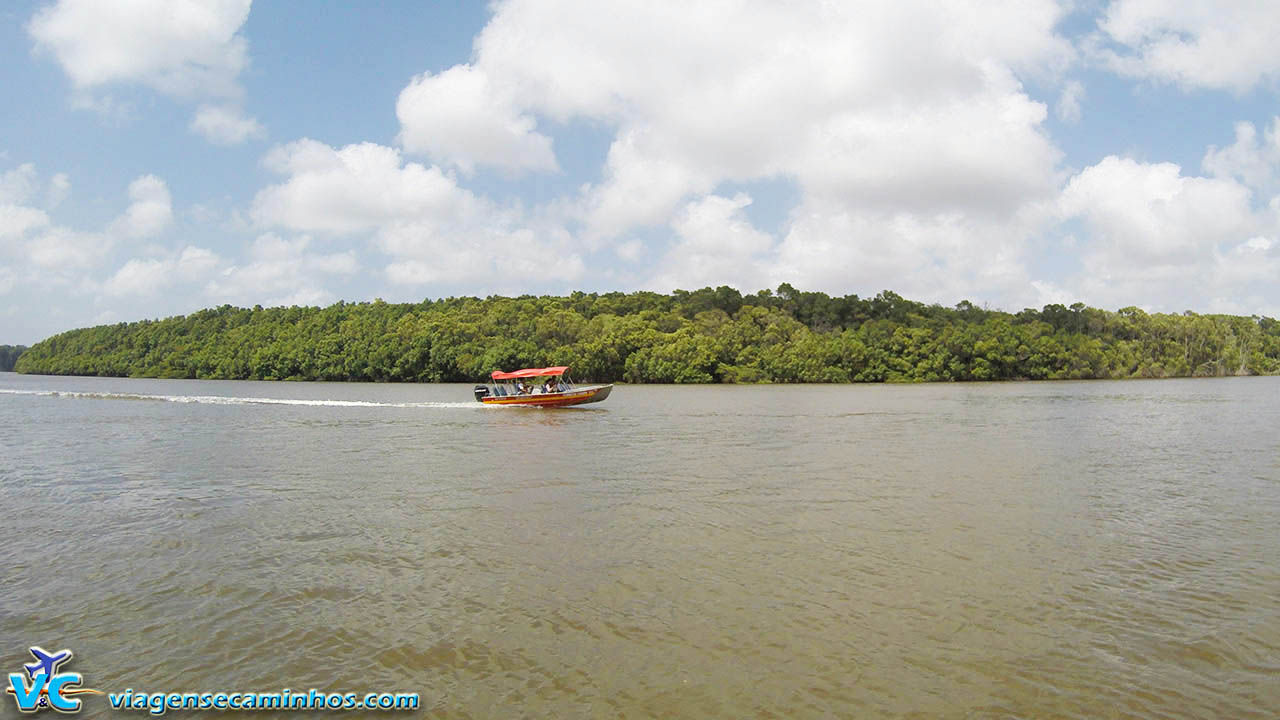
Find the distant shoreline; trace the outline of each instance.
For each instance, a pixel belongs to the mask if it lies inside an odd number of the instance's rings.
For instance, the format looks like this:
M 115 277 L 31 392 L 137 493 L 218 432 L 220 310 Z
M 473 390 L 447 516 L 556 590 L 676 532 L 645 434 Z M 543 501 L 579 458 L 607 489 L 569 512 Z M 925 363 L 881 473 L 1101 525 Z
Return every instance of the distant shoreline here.
M 805 387 L 858 386 L 906 386 L 1076 383 L 1092 383 L 1134 381 L 1205 380 L 1221 380 L 1275 377 L 1280 373 L 1267 374 L 1139 377 L 1032 379 L 1021 378 L 982 380 L 905 380 L 825 382 L 774 382 L 734 383 L 716 382 L 690 383 L 671 383 L 614 381 L 615 385 L 623 387 L 667 386 L 672 387 Z M 196 382 L 257 382 L 283 384 L 333 384 L 350 385 L 355 384 L 390 385 L 445 385 L 472 386 L 485 380 L 465 381 L 346 380 L 329 380 L 290 378 L 280 379 L 190 378 L 138 376 L 77 375 L 21 372 L 10 370 L 1 373 L 29 377 L 88 378 L 130 380 L 170 380 Z
M 1011 313 L 980 308 L 966 301 L 951 308 L 911 301 L 887 290 L 869 299 L 800 291 L 785 285 L 746 296 L 727 286 L 662 294 L 649 292 L 447 299 L 410 304 L 340 302 L 328 307 L 238 308 L 227 305 L 183 316 L 72 330 L 41 341 L 18 355 L 14 369 L 25 374 L 158 378 L 372 382 L 478 382 L 494 370 L 567 364 L 575 381 L 641 384 L 841 384 L 1247 376 L 1280 374 L 1280 323 L 1270 317 L 1150 313 L 1131 307 L 1112 312 L 1088 307 L 1053 305 Z

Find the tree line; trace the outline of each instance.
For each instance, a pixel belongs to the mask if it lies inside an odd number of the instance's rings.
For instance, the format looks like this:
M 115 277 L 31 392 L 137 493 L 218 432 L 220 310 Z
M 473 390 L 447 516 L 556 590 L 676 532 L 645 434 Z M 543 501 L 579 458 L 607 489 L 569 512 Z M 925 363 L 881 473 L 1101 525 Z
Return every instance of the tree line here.
M 16 371 L 27 373 L 178 378 L 426 382 L 468 382 L 486 378 L 492 370 L 567 364 L 577 380 L 647 383 L 820 383 L 1217 376 L 1280 373 L 1280 323 L 1269 317 L 1147 313 L 1133 306 L 1114 311 L 1056 304 L 1011 313 L 979 307 L 965 300 L 952 308 L 908 300 L 888 290 L 869 298 L 801 291 L 787 284 L 746 296 L 728 286 L 670 293 L 573 293 L 567 296 L 456 297 L 406 304 L 339 302 L 328 307 L 239 308 L 227 305 L 182 316 L 73 330 L 40 341 L 17 357 Z
M 15 346 L 7 345 L 0 345 L 0 371 L 12 371 L 18 358 L 28 347 L 20 345 Z

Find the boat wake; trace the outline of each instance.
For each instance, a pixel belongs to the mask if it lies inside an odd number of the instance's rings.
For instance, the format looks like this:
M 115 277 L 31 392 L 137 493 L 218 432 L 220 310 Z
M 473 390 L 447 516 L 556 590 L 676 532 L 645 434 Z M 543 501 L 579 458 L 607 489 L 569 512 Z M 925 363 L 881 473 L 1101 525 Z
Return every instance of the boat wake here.
M 484 404 L 473 402 L 408 402 L 398 403 L 350 400 L 215 396 L 163 395 L 129 393 L 0 389 L 0 394 L 89 399 L 146 401 L 222 405 L 270 405 L 371 408 L 485 408 Z

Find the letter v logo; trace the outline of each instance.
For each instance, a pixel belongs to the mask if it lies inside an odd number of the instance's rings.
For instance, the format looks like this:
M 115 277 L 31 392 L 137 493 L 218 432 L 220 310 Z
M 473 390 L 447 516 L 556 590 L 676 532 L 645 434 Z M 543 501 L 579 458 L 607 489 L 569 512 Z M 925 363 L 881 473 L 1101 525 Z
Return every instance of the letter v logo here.
M 40 696 L 48 676 L 42 673 L 34 676 L 29 687 L 23 673 L 10 673 L 8 678 L 20 712 L 29 713 L 37 710 Z

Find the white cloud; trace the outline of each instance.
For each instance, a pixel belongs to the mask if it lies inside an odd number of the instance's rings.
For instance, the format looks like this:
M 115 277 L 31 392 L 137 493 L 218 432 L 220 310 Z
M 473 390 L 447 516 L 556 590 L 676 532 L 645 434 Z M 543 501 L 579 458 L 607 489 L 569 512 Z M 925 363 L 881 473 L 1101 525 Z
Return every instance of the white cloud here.
M 238 108 L 222 105 L 200 105 L 190 124 L 190 129 L 214 144 L 223 145 L 236 145 L 250 139 L 257 139 L 265 136 L 265 129 L 257 120 L 244 116 L 243 111 Z
M 977 302 L 995 301 L 1001 306 L 1024 307 L 1038 296 L 1026 266 L 1028 250 L 1026 239 L 1045 227 L 1046 207 L 1034 205 L 1009 218 L 957 212 L 929 214 L 903 211 L 876 212 L 846 208 L 815 201 L 800 206 L 772 264 L 774 282 L 787 281 L 794 285 L 842 294 L 852 291 L 869 292 L 891 289 L 913 299 L 951 304 L 964 297 Z
M 635 262 L 639 260 L 643 257 L 645 248 L 644 244 L 638 240 L 633 239 L 619 242 L 613 246 L 613 250 L 616 256 L 624 260 Z
M 1280 170 L 1280 116 L 1273 118 L 1271 126 L 1260 139 L 1254 124 L 1247 122 L 1237 123 L 1235 127 L 1235 144 L 1220 149 L 1211 145 L 1202 163 L 1205 170 L 1215 177 L 1226 178 L 1235 178 L 1257 191 L 1266 192 L 1274 190 Z
M 51 178 L 47 194 L 46 205 L 51 209 L 55 208 L 61 204 L 66 198 L 70 192 L 71 186 L 69 178 L 65 173 L 57 173 Z
M 530 170 L 555 170 L 557 166 L 549 138 L 537 132 L 534 118 L 515 109 L 509 92 L 494 87 L 484 72 L 469 66 L 456 66 L 436 75 L 426 74 L 417 77 L 401 92 L 396 105 L 397 116 L 402 125 L 399 141 L 408 151 L 427 154 L 439 162 L 451 164 L 470 174 L 477 165 L 487 165 L 511 171 Z
M 1241 288 L 1251 285 L 1271 286 L 1280 275 L 1280 241 L 1274 238 L 1256 236 L 1238 244 L 1215 253 L 1215 269 L 1214 276 L 1215 284 L 1222 290 L 1237 291 Z M 1257 312 L 1258 308 L 1253 307 L 1243 313 Z
M 59 173 L 52 178 L 46 191 L 34 165 L 27 163 L 0 175 L 0 256 L 6 259 L 24 275 L 32 267 L 47 277 L 65 280 L 69 273 L 90 267 L 105 255 L 111 244 L 110 238 L 100 233 L 78 231 L 55 224 L 46 210 L 31 206 L 45 192 L 51 200 L 59 200 L 69 186 L 66 175 Z
M 465 68 L 508 90 L 517 112 L 543 114 L 558 120 L 585 117 L 617 127 L 602 181 L 586 192 L 582 212 L 590 235 L 617 236 L 638 225 L 664 225 L 689 197 L 709 193 L 720 183 L 786 176 L 817 192 L 835 191 L 854 199 L 870 194 L 910 203 L 924 187 L 937 201 L 958 206 L 985 205 L 1048 190 L 1057 152 L 1040 129 L 1045 109 L 1027 98 L 1010 70 L 1054 69 L 1071 57 L 1070 45 L 1052 31 L 1062 12 L 1056 3 L 862 3 L 789 5 L 744 1 L 690 7 L 636 2 L 582 4 L 515 0 L 496 5 L 495 15 L 475 43 L 475 61 Z M 480 112 L 470 122 L 487 122 Z
M 831 118 L 803 152 L 807 157 L 796 173 L 810 196 L 838 201 L 843 207 L 858 207 L 875 213 L 891 210 L 923 214 L 954 213 L 1007 217 L 1027 203 L 1046 198 L 1057 190 L 1056 165 L 1061 155 L 1041 130 L 1047 109 L 1020 92 L 1016 81 L 1007 73 L 991 70 L 984 78 L 981 88 L 960 98 L 871 113 L 853 113 Z
M 1019 80 L 1025 74 L 1057 79 L 1074 58 L 1072 46 L 1054 30 L 1065 9 L 1051 0 L 1025 2 L 777 3 L 740 0 L 689 6 L 625 1 L 583 4 L 554 0 L 510 0 L 495 4 L 493 18 L 475 41 L 472 62 L 437 75 L 418 77 L 401 95 L 421 102 L 412 116 L 401 112 L 402 143 L 464 168 L 501 162 L 483 159 L 482 137 L 495 147 L 515 147 L 541 137 L 536 128 L 583 119 L 614 134 L 600 177 L 558 208 L 586 249 L 617 242 L 624 255 L 638 250 L 628 235 L 639 228 L 674 227 L 731 199 L 715 195 L 723 185 L 777 180 L 799 188 L 801 199 L 784 240 L 761 254 L 767 274 L 807 286 L 844 278 L 836 289 L 848 293 L 850 276 L 883 285 L 953 288 L 936 278 L 999 276 L 1001 284 L 1033 293 L 1021 265 L 1034 209 L 1052 203 L 1061 186 L 1060 153 L 1043 128 L 1048 109 L 1028 96 Z M 912 274 L 889 279 L 839 266 L 839 262 L 862 263 L 884 232 L 903 237 L 910 252 L 888 265 Z M 734 284 L 750 283 L 763 272 L 760 261 L 723 261 L 723 272 L 662 265 L 649 278 L 658 281 L 721 277 Z M 693 228 L 683 226 L 671 257 L 700 257 Z M 821 260 L 805 255 L 815 247 L 828 250 Z M 423 277 L 422 268 L 402 269 L 405 277 Z M 434 135 L 426 133 L 425 117 L 435 117 Z M 721 215 L 722 228 L 740 220 Z
M 1097 39 L 1101 45 L 1096 51 L 1099 57 L 1113 69 L 1125 75 L 1173 83 L 1186 89 L 1207 88 L 1243 92 L 1260 83 L 1273 82 L 1280 77 L 1280 54 L 1275 51 L 1276 28 L 1280 26 L 1280 6 L 1269 0 L 1242 0 L 1226 3 L 1203 0 L 1113 0 L 1098 24 L 1106 37 Z
M 112 238 L 101 233 L 76 231 L 63 226 L 51 226 L 30 238 L 26 245 L 28 261 L 34 266 L 49 273 L 46 277 L 57 276 L 65 281 L 70 271 L 83 271 L 91 269 L 105 257 L 112 245 Z
M 437 168 L 404 162 L 396 149 L 370 143 L 363 143 L 335 149 L 314 140 L 304 139 L 271 150 L 264 163 L 270 170 L 289 176 L 284 184 L 271 186 L 259 192 L 254 200 L 252 214 L 257 222 L 301 231 L 340 234 L 367 232 L 397 222 L 447 217 L 470 212 L 478 201 Z
M 1078 123 L 1081 118 L 1081 101 L 1085 94 L 1085 88 L 1079 81 L 1073 80 L 1066 83 L 1063 88 L 1055 108 L 1055 114 L 1062 121 L 1069 124 Z
M 1031 284 L 1036 293 L 1036 299 L 1027 305 L 1028 307 L 1041 308 L 1046 305 L 1052 304 L 1069 305 L 1078 301 L 1078 297 L 1071 292 L 1053 282 L 1046 280 L 1035 280 Z
M 110 233 L 118 237 L 133 239 L 142 239 L 154 237 L 171 225 L 173 219 L 170 194 L 164 181 L 152 175 L 146 175 L 136 179 L 129 185 L 129 195 L 132 202 L 123 215 L 115 220 L 108 229 Z
M 385 268 L 386 276 L 393 284 L 414 286 L 429 285 L 455 286 L 462 282 L 473 283 L 490 291 L 528 292 L 530 287 L 539 283 L 573 281 L 584 273 L 584 264 L 578 255 L 565 249 L 564 238 L 542 239 L 539 233 L 526 228 L 513 229 L 499 225 L 478 225 L 458 230 L 470 236 L 447 232 L 441 233 L 430 227 L 410 224 L 392 229 L 383 235 L 381 247 L 394 258 Z
M 668 292 L 675 288 L 698 288 L 706 286 L 739 285 L 749 288 L 763 287 L 768 281 L 767 255 L 773 246 L 773 239 L 750 224 L 742 210 L 753 201 L 743 192 L 731 198 L 711 194 L 688 204 L 671 224 L 677 239 L 673 246 L 657 264 L 655 276 L 646 284 L 660 291 Z
M 686 161 L 670 150 L 655 146 L 660 143 L 651 131 L 633 130 L 622 131 L 610 146 L 605 166 L 605 182 L 599 186 L 588 188 L 577 216 L 585 222 L 588 238 L 592 240 L 617 236 L 635 227 L 659 224 L 667 220 L 681 201 L 692 193 L 708 193 L 714 187 L 716 175 Z
M 1084 301 L 1108 308 L 1142 303 L 1157 309 L 1174 310 L 1208 306 L 1215 298 L 1263 296 L 1280 268 L 1279 242 L 1280 226 L 1252 208 L 1250 190 L 1233 179 L 1184 176 L 1177 165 L 1167 163 L 1151 164 L 1110 156 L 1072 178 L 1062 195 L 1060 208 L 1065 218 L 1081 218 L 1090 231 L 1091 239 L 1081 250 L 1082 276 L 1066 280 Z
M 210 250 L 188 245 L 179 252 L 163 258 L 137 258 L 129 260 L 114 273 L 103 285 L 103 290 L 107 295 L 116 297 L 129 295 L 150 296 L 179 284 L 205 283 L 221 263 L 218 256 Z
M 39 176 L 33 163 L 26 163 L 16 168 L 0 175 L 0 205 L 19 205 L 27 203 L 35 196 Z
M 1248 232 L 1251 215 L 1249 190 L 1234 181 L 1183 176 L 1179 167 L 1172 163 L 1147 164 L 1124 158 L 1110 156 L 1071 179 L 1062 196 L 1062 209 L 1068 217 L 1082 217 L 1093 232 L 1092 246 L 1099 254 L 1093 258 L 1093 270 L 1111 276 L 1113 267 L 1118 271 L 1129 272 L 1169 265 L 1196 265 L 1219 243 Z
M 131 294 L 150 295 L 169 284 L 168 268 L 166 263 L 152 259 L 133 259 L 125 263 L 104 285 L 105 292 L 110 295 L 127 295 Z
M 253 217 L 260 225 L 341 236 L 364 235 L 392 259 L 385 272 L 393 283 L 414 285 L 479 281 L 493 287 L 519 287 L 530 280 L 571 280 L 581 275 L 584 264 L 572 250 L 567 232 L 553 220 L 526 217 L 518 208 L 503 208 L 468 192 L 438 168 L 403 161 L 397 149 L 366 143 L 336 149 L 312 140 L 301 140 L 273 150 L 266 158 L 267 167 L 287 176 L 284 183 L 260 190 L 254 201 Z
M 70 105 L 73 109 L 86 111 L 94 113 L 111 122 L 120 125 L 133 120 L 139 115 L 134 103 L 107 95 L 92 94 L 82 91 L 73 95 L 70 101 Z
M 153 238 L 172 223 L 171 201 L 167 187 L 161 179 L 150 175 L 139 177 L 130 184 L 128 192 L 131 202 L 122 214 L 101 230 L 78 229 L 56 222 L 48 212 L 30 205 L 38 198 L 46 199 L 49 207 L 58 205 L 71 187 L 68 175 L 55 173 L 45 186 L 34 167 L 29 164 L 0 176 L 0 191 L 9 202 L 0 204 L 0 257 L 4 258 L 15 278 L 32 287 L 74 287 L 77 292 L 92 292 L 99 289 L 98 277 L 120 240 L 137 240 Z M 144 288 L 154 268 L 142 258 L 118 269 L 105 288 L 115 293 L 128 288 Z M 166 266 L 165 271 L 172 273 L 173 267 Z
M 247 42 L 239 32 L 248 16 L 252 0 L 134 0 L 122 3 L 105 3 L 94 0 L 62 0 L 39 10 L 26 27 L 38 50 L 51 54 L 76 88 L 75 106 L 119 115 L 121 105 L 108 94 L 113 86 L 139 84 L 180 100 L 197 101 L 210 98 L 237 103 L 244 93 L 237 78 L 248 64 Z M 221 144 L 238 142 L 261 133 L 261 125 L 236 111 L 201 108 L 192 123 L 193 129 Z
M 71 181 L 66 174 L 56 173 L 45 183 L 33 165 L 26 165 L 0 175 L 0 191 L 7 202 L 0 202 L 0 295 L 17 291 L 24 300 L 21 313 L 12 320 L 9 329 L 25 342 L 33 342 L 53 330 L 95 323 L 99 317 L 136 317 L 167 312 L 188 312 L 207 301 L 194 302 L 193 290 L 197 293 L 225 264 L 212 251 L 196 247 L 168 250 L 152 240 L 172 224 L 171 199 L 164 181 L 148 174 L 135 179 L 128 188 L 130 203 L 116 219 L 98 228 L 74 228 L 60 221 L 52 212 L 32 206 L 43 199 L 52 210 L 69 191 Z M 135 248 L 139 255 L 120 264 L 116 252 Z
M 48 217 L 44 210 L 33 207 L 43 194 L 43 207 L 48 210 L 56 208 L 65 198 L 70 190 L 70 181 L 65 173 L 56 173 L 45 187 L 33 163 L 26 163 L 18 167 L 0 174 L 0 238 L 19 235 L 33 227 L 48 224 Z
M 46 212 L 39 209 L 12 204 L 0 205 L 0 241 L 5 241 L 3 248 L 12 247 L 11 243 L 21 238 L 34 229 L 41 228 L 49 225 L 50 219 Z
M 234 96 L 239 93 L 235 78 L 247 64 L 247 44 L 238 32 L 247 17 L 252 0 L 134 0 L 124 3 L 104 3 L 93 0 L 64 0 L 38 11 L 27 26 L 39 49 L 51 52 L 78 89 L 88 89 L 118 83 L 142 83 L 173 96 L 201 95 Z
M 361 269 L 354 251 L 325 254 L 309 251 L 311 238 L 303 236 L 288 240 L 274 233 L 265 233 L 251 244 L 248 262 L 223 268 L 204 286 L 204 295 L 216 303 L 279 305 L 319 305 L 331 303 L 336 297 L 323 286 L 330 278 L 352 275 Z

